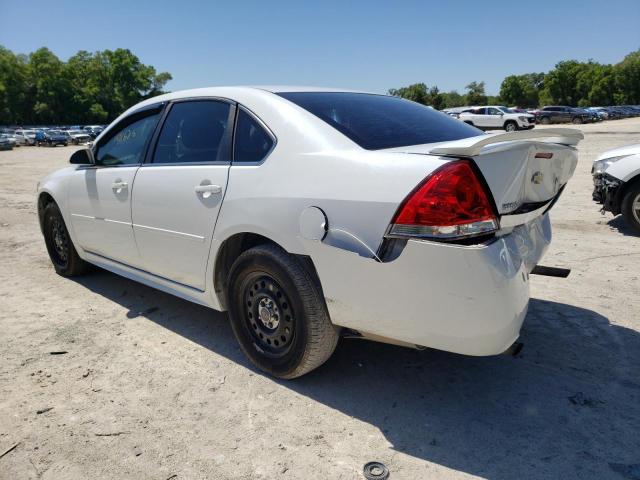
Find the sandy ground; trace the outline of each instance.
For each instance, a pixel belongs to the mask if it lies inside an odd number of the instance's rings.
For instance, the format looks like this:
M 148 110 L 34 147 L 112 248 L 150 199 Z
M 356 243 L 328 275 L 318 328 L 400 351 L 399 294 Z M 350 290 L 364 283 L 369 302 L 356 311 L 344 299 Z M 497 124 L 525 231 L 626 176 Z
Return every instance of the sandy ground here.
M 574 268 L 568 280 L 533 276 L 531 308 L 520 337 L 526 347 L 518 357 L 473 358 L 429 350 L 422 352 L 356 340 L 342 341 L 332 359 L 318 370 L 296 381 L 278 382 L 254 370 L 239 351 L 225 316 L 100 270 L 74 281 L 58 277 L 48 262 L 34 207 L 36 182 L 48 172 L 64 165 L 73 149 L 23 147 L 0 155 L 0 452 L 19 444 L 0 459 L 0 478 L 5 479 L 189 479 L 266 478 L 359 479 L 364 463 L 376 459 L 388 465 L 393 479 L 484 477 L 493 479 L 536 478 L 640 478 L 640 432 L 640 242 L 619 219 L 601 215 L 591 199 L 590 163 L 597 154 L 613 147 L 640 142 L 640 118 L 580 127 L 586 134 L 577 171 L 552 215 L 555 238 L 544 264 Z

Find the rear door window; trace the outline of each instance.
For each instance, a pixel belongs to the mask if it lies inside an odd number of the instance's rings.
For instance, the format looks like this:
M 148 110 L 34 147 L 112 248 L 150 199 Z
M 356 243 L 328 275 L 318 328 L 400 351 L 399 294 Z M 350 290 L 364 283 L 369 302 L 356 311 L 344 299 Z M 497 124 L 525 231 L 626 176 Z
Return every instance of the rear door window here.
M 238 110 L 235 135 L 233 164 L 236 164 L 261 162 L 269 153 L 275 144 L 274 139 L 258 121 L 242 108 Z
M 171 108 L 163 125 L 157 143 L 152 162 L 158 164 L 195 163 L 230 162 L 229 147 L 229 116 L 231 105 L 227 102 L 211 100 L 189 101 L 175 103 Z

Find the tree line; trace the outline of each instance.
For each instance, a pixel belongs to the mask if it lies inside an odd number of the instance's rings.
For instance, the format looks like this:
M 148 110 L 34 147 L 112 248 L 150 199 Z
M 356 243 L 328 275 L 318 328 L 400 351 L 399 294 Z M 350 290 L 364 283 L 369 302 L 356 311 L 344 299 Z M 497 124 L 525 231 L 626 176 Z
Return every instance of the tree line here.
M 126 109 L 144 99 L 163 93 L 163 87 L 173 77 L 167 72 L 158 73 L 153 66 L 143 64 L 129 49 L 104 50 L 92 53 L 82 50 L 63 62 L 47 48 L 41 48 L 27 55 L 15 53 L 0 45 L 0 125 L 43 124 L 102 124 L 111 121 Z
M 157 73 L 154 67 L 140 62 L 139 58 L 127 49 L 105 50 L 92 53 L 82 50 L 63 62 L 47 48 L 41 48 L 27 55 L 15 53 L 0 45 L 0 124 L 70 124 L 107 123 L 131 106 L 144 99 L 163 93 L 163 88 L 172 77 L 168 72 Z M 593 61 L 583 62 L 572 60 L 559 62 L 550 72 L 507 76 L 502 82 L 498 96 L 486 95 L 484 82 L 473 81 L 466 86 L 463 94 L 456 91 L 442 92 L 436 86 L 428 87 L 424 82 L 389 90 L 389 94 L 402 97 L 440 109 L 466 105 L 501 104 L 528 108 L 548 104 L 557 104 L 573 106 L 600 106 L 630 104 L 640 104 L 640 49 L 627 55 L 621 62 L 614 64 L 601 64 Z
M 485 94 L 485 82 L 472 82 L 465 87 L 466 92 L 461 94 L 456 91 L 442 92 L 435 86 L 429 88 L 425 83 L 419 83 L 400 88 L 389 90 L 389 94 L 409 99 L 439 109 L 470 105 L 499 104 L 528 108 L 554 104 L 577 107 L 623 105 L 640 105 L 640 49 L 627 55 L 621 62 L 614 64 L 601 64 L 593 61 L 581 62 L 575 60 L 561 61 L 548 73 L 531 73 L 508 76 L 502 81 L 498 97 Z

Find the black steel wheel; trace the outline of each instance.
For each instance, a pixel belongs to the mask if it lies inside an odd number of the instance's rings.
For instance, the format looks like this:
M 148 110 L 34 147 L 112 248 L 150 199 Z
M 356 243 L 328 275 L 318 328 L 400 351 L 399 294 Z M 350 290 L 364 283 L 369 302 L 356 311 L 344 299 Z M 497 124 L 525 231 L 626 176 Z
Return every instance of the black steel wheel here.
M 254 272 L 243 279 L 243 288 L 246 314 L 244 318 L 247 329 L 252 337 L 254 342 L 267 356 L 275 358 L 284 356 L 291 348 L 295 332 L 295 326 L 296 322 L 291 303 L 283 289 L 273 277 L 265 272 Z
M 46 246 L 52 263 L 57 273 L 67 277 L 78 275 L 86 272 L 88 268 L 88 264 L 79 257 L 70 237 L 63 218 L 58 206 L 54 203 L 49 203 L 44 209 L 42 226 Z
M 233 331 L 244 353 L 260 369 L 278 378 L 289 379 L 299 377 L 323 364 L 332 354 L 339 338 L 338 331 L 331 323 L 319 283 L 313 274 L 308 271 L 299 259 L 273 244 L 265 244 L 251 248 L 240 255 L 231 268 L 228 279 L 227 305 Z

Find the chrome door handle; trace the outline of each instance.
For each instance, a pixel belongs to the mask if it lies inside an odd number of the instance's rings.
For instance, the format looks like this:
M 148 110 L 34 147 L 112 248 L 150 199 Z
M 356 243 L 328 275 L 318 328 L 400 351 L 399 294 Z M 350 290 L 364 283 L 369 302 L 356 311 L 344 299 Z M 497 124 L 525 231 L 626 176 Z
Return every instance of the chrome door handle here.
M 123 190 L 128 188 L 128 183 L 126 182 L 121 181 L 117 181 L 112 184 L 112 190 L 116 191 L 115 192 L 115 193 L 119 193 Z
M 212 194 L 216 194 L 221 193 L 222 187 L 218 185 L 207 184 L 209 185 L 199 185 L 195 187 L 195 191 L 197 194 L 201 194 L 203 198 L 209 198 Z

